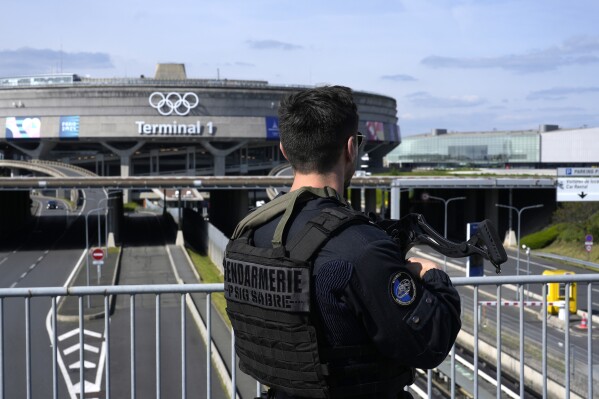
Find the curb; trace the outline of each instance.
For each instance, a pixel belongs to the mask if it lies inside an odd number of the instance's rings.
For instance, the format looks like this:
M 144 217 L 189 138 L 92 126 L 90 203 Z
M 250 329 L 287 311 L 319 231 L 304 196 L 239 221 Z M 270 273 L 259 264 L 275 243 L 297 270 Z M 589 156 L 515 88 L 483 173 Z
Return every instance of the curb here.
M 74 322 L 79 321 L 79 315 L 70 315 L 60 314 L 61 309 L 66 301 L 61 301 L 57 309 L 57 320 L 63 322 Z M 121 246 L 117 255 L 115 262 L 115 266 L 111 285 L 117 285 L 120 273 L 120 267 L 122 252 L 122 246 Z M 85 320 L 95 320 L 100 319 L 105 317 L 105 312 L 103 309 L 102 311 L 90 314 L 84 315 L 83 318 Z M 109 300 L 109 311 L 111 315 L 113 311 L 115 304 L 115 295 L 110 295 Z M 79 274 L 84 269 L 83 262 L 81 262 L 78 270 L 73 280 L 76 280 Z
M 227 392 L 227 396 L 231 398 L 232 388 L 231 377 L 227 366 L 215 342 L 211 338 L 211 357 L 217 372 Z M 187 306 L 199 330 L 205 344 L 208 345 L 208 336 L 207 327 L 202 317 L 196 304 L 191 295 L 187 295 L 186 300 Z M 186 284 L 180 277 L 175 267 L 168 245 L 166 247 L 169 259 L 171 263 L 176 280 L 180 284 Z M 176 246 L 179 246 L 185 254 L 188 261 L 188 266 L 193 270 L 195 275 L 199 277 L 194 265 L 184 245 L 180 244 Z M 236 398 L 240 397 L 236 392 Z M 216 314 L 220 317 L 218 310 Z

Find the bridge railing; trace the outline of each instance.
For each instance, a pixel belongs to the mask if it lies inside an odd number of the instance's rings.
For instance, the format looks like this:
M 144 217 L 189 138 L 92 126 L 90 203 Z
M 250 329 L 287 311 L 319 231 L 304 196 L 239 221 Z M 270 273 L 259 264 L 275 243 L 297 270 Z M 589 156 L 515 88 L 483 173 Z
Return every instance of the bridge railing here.
M 260 385 L 237 370 L 233 336 L 228 328 L 215 329 L 213 321 L 213 295 L 224 290 L 223 284 L 191 284 L 187 285 L 144 285 L 38 288 L 14 288 L 0 289 L 0 397 L 65 397 L 63 378 L 67 379 L 66 388 L 69 397 L 136 397 L 141 384 L 157 397 L 177 384 L 176 394 L 183 398 L 201 396 L 211 399 L 214 384 L 213 371 L 218 373 L 228 397 L 250 399 L 261 389 Z M 599 363 L 592 349 L 592 284 L 599 282 L 599 274 L 584 275 L 453 278 L 453 283 L 460 290 L 463 309 L 462 316 L 463 326 L 459 341 L 460 353 L 454 349 L 443 367 L 425 372 L 426 386 L 415 384 L 409 388 L 418 397 L 433 397 L 433 388 L 453 398 L 466 391 L 475 397 L 525 397 L 525 390 L 533 390 L 544 397 L 593 397 L 599 377 L 593 379 L 594 366 Z M 565 312 L 565 319 L 560 321 L 562 329 L 547 317 L 547 286 L 552 283 L 562 284 L 568 293 L 574 284 L 586 286 L 588 323 L 583 330 L 572 330 L 569 312 Z M 500 304 L 506 302 L 512 292 L 518 292 L 516 307 L 494 306 L 494 315 L 485 319 L 481 307 L 481 298 L 494 299 Z M 187 319 L 190 314 L 199 324 L 205 348 L 197 347 L 198 341 L 188 337 Z M 532 311 L 525 309 L 527 292 L 534 286 L 541 291 L 541 306 Z M 50 345 L 40 344 L 37 315 L 46 313 L 47 333 Z M 204 377 L 197 374 L 197 355 L 205 350 L 205 383 L 198 384 Z M 114 295 L 121 298 L 120 315 L 97 319 L 97 315 L 111 314 Z M 586 338 L 586 356 L 579 348 L 575 358 L 572 352 L 574 337 L 580 345 L 582 335 Z M 469 385 L 459 380 L 465 368 L 471 370 L 474 377 Z M 473 361 L 464 363 L 462 348 L 471 351 Z M 169 347 L 174 340 L 180 351 L 177 361 Z M 65 316 L 63 308 L 67 298 L 71 304 L 71 316 Z M 549 332 L 551 337 L 561 334 L 563 338 L 562 346 L 548 338 Z M 78 344 L 64 347 L 65 338 L 78 339 Z M 88 298 L 95 298 L 91 305 L 100 312 L 92 315 Z M 128 387 L 122 388 L 123 374 L 128 374 Z M 90 341 L 95 338 L 100 348 L 94 352 Z M 93 323 L 100 332 L 90 332 L 86 326 Z M 40 380 L 51 380 L 43 389 L 38 387 Z M 15 314 L 20 314 L 23 324 L 13 322 Z M 509 330 L 510 323 L 515 321 L 519 331 Z M 63 323 L 77 327 L 65 332 Z M 18 335 L 24 339 L 22 345 L 13 341 Z M 111 360 L 116 350 L 122 361 Z M 119 376 L 120 386 L 113 384 L 115 375 Z M 44 369 L 43 364 L 51 364 L 52 372 Z M 34 346 L 45 348 L 41 353 L 33 350 Z M 90 359 L 95 355 L 98 360 L 94 367 Z M 77 359 L 67 365 L 66 356 Z M 565 297 L 565 309 L 569 309 L 569 300 Z M 188 369 L 193 358 L 195 370 Z M 123 351 L 127 340 L 129 354 Z M 142 354 L 146 362 L 136 361 Z M 517 308 L 518 318 L 513 314 Z

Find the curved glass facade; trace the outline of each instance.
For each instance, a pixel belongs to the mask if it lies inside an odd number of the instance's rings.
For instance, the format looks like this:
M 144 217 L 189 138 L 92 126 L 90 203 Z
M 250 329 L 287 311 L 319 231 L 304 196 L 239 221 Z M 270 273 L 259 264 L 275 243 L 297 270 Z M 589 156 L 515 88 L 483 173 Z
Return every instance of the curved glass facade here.
M 386 156 L 388 164 L 407 163 L 446 164 L 486 164 L 509 163 L 540 163 L 540 147 L 541 139 L 540 133 L 532 130 L 527 132 L 496 132 L 474 133 L 451 133 L 435 135 L 424 135 L 404 137 L 400 145 Z

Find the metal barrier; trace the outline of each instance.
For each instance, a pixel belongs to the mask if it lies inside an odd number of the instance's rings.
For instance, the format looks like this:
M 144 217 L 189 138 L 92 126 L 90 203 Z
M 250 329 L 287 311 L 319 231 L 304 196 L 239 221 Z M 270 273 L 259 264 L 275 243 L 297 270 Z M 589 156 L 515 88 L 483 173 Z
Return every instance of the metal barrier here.
M 474 376 L 471 395 L 478 398 L 481 383 L 495 385 L 497 399 L 505 396 L 524 397 L 526 387 L 537 390 L 545 397 L 593 397 L 593 364 L 592 339 L 592 284 L 599 281 L 599 274 L 584 275 L 453 278 L 453 284 L 461 290 L 463 334 L 471 334 L 472 353 L 473 359 L 470 367 Z M 223 284 L 191 284 L 189 285 L 109 286 L 58 288 L 22 288 L 0 289 L 0 398 L 6 397 L 7 348 L 8 332 L 5 320 L 8 311 L 7 302 L 20 297 L 24 300 L 25 330 L 24 334 L 25 344 L 25 397 L 34 398 L 32 387 L 36 377 L 32 372 L 35 355 L 32 351 L 32 298 L 47 298 L 51 302 L 47 323 L 51 346 L 52 368 L 52 394 L 45 391 L 41 397 L 59 397 L 59 372 L 64 366 L 59 358 L 58 344 L 63 337 L 58 335 L 59 311 L 62 302 L 67 298 L 77 304 L 73 323 L 78 323 L 78 330 L 79 346 L 70 350 L 79 352 L 79 384 L 69 388 L 70 398 L 99 397 L 124 396 L 113 392 L 111 377 L 115 372 L 121 374 L 126 370 L 111 370 L 111 318 L 104 318 L 101 343 L 104 356 L 98 365 L 99 375 L 98 386 L 103 381 L 103 392 L 94 386 L 95 392 L 86 392 L 86 340 L 85 323 L 89 323 L 83 297 L 100 296 L 103 300 L 102 313 L 111 314 L 111 296 L 129 296 L 130 398 L 137 396 L 136 363 L 136 339 L 142 333 L 155 334 L 155 392 L 158 399 L 162 391 L 163 367 L 161 363 L 161 353 L 164 340 L 161 335 L 162 299 L 163 294 L 180 294 L 180 390 L 182 399 L 187 397 L 189 349 L 187 345 L 186 319 L 189 307 L 194 306 L 190 294 L 203 293 L 206 299 L 204 322 L 206 333 L 204 340 L 206 347 L 206 398 L 212 398 L 211 383 L 214 364 L 214 349 L 212 325 L 212 293 L 223 292 Z M 563 358 L 559 360 L 560 353 L 554 347 L 548 348 L 547 284 L 551 282 L 564 283 L 567 291 L 572 283 L 587 283 L 587 311 L 590 316 L 586 328 L 587 341 L 586 370 L 578 370 L 573 381 L 570 370 L 576 359 L 571 362 L 570 328 L 563 328 L 564 343 Z M 481 330 L 481 320 L 477 310 L 481 295 L 492 297 L 501 304 L 508 290 L 519 291 L 518 332 L 510 334 L 509 340 L 502 336 L 503 323 L 515 307 L 504 310 L 502 306 L 495 306 L 495 332 L 490 334 Z M 540 311 L 542 327 L 540 342 L 525 335 L 524 308 L 524 286 L 540 284 L 543 304 Z M 136 331 L 136 298 L 142 295 L 154 295 L 155 328 Z M 215 364 L 222 378 L 224 369 L 227 397 L 238 398 L 238 371 L 233 367 Z M 449 396 L 456 397 L 458 387 L 456 383 L 456 361 L 464 363 L 462 357 L 457 354 L 454 347 L 449 357 L 450 367 Z M 428 370 L 427 375 L 427 393 L 413 386 L 413 392 L 423 397 L 433 397 L 433 383 L 439 370 Z M 519 391 L 510 395 L 504 383 L 510 373 L 517 376 Z M 231 357 L 226 361 L 235 364 L 234 337 L 231 333 L 230 342 Z M 482 363 L 493 365 L 491 372 L 478 369 Z M 511 356 L 515 340 L 517 336 L 518 352 Z M 569 326 L 570 316 L 567 311 L 563 326 Z M 579 379 L 586 378 L 586 388 L 580 388 Z M 463 289 L 473 289 L 472 297 L 464 294 Z M 553 385 L 562 387 L 563 394 L 556 393 Z M 171 340 L 176 325 L 169 324 Z M 491 349 L 479 350 L 482 345 L 496 351 L 494 357 Z M 533 381 L 535 372 L 539 375 L 538 381 Z M 539 343 L 540 344 L 540 362 L 537 355 Z M 547 371 L 550 358 L 552 372 Z M 495 335 L 494 340 L 489 341 L 488 335 Z M 256 383 L 256 394 L 261 386 Z M 562 379 L 556 377 L 561 371 Z

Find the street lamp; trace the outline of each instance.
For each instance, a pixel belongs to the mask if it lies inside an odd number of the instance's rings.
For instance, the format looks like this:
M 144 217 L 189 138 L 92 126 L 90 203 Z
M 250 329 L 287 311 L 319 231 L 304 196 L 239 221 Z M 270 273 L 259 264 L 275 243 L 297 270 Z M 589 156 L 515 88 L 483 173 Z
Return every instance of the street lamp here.
M 515 207 L 507 205 L 500 204 L 496 204 L 495 203 L 496 207 L 500 207 L 510 209 L 516 211 L 518 216 L 518 222 L 517 245 L 517 275 L 519 275 L 520 251 L 520 244 L 521 216 L 522 212 L 528 209 L 539 208 L 545 206 L 542 204 L 538 204 L 524 207 L 519 209 Z
M 85 225 L 86 247 L 86 264 L 87 282 L 87 286 L 91 285 L 90 284 L 89 260 L 89 245 L 88 222 L 88 218 L 91 213 L 105 209 L 101 207 L 99 208 L 95 208 L 88 211 L 85 216 Z M 90 297 L 88 294 L 87 299 L 87 303 L 88 309 L 90 306 Z
M 455 197 L 447 199 L 430 195 L 426 193 L 422 195 L 423 200 L 431 199 L 441 201 L 444 203 L 444 238 L 448 239 L 447 238 L 447 211 L 449 202 L 456 200 L 464 200 L 467 198 L 465 197 Z M 444 257 L 444 270 L 446 273 L 446 261 L 447 257 L 445 255 Z
M 527 257 L 527 276 L 531 275 L 530 274 L 530 254 L 531 248 L 523 244 L 522 247 L 523 250 L 525 250 Z M 527 283 L 527 299 L 528 301 L 529 286 Z

